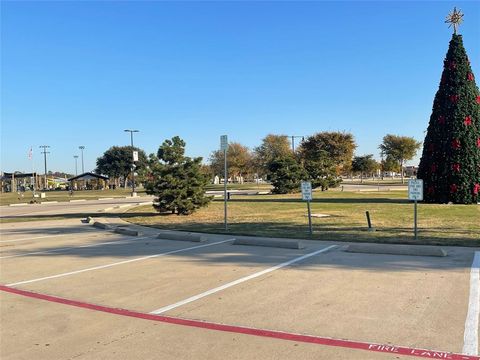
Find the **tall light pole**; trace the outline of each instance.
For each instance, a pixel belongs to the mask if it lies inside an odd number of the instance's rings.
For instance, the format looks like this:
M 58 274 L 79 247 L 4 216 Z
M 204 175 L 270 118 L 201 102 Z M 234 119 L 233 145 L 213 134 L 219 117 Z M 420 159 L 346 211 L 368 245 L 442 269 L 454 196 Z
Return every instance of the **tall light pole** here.
M 75 175 L 78 175 L 77 166 L 77 161 L 79 156 L 77 155 L 72 156 L 74 157 L 75 161 Z
M 38 147 L 41 148 L 43 148 L 43 150 L 42 154 L 44 154 L 44 168 L 45 172 L 44 177 L 44 189 L 48 188 L 47 179 L 47 159 L 46 155 L 50 153 L 50 152 L 45 151 L 47 150 L 45 149 L 50 148 L 50 146 L 46 145 L 42 145 Z
M 134 160 L 135 162 L 134 155 L 134 150 L 133 133 L 139 132 L 139 130 L 126 129 L 123 131 L 128 132 L 130 132 L 131 141 L 132 153 L 132 165 L 131 169 L 132 185 L 132 192 L 131 196 L 134 197 L 135 195 L 135 181 L 134 177 L 135 165 Z
M 81 151 L 81 156 L 82 170 L 82 174 L 85 173 L 84 168 L 84 162 L 83 151 L 85 148 L 85 146 L 79 146 L 79 148 Z
M 295 135 L 291 136 L 292 147 L 292 151 L 295 152 L 295 148 L 294 139 L 297 138 L 301 138 L 303 142 L 304 140 L 304 136 L 298 136 Z

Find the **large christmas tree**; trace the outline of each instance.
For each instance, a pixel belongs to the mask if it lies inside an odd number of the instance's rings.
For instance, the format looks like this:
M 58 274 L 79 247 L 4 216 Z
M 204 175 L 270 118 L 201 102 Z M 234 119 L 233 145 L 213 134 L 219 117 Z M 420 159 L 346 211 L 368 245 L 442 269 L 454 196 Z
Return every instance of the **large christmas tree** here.
M 477 203 L 480 199 L 480 95 L 463 43 L 462 36 L 456 33 L 457 27 L 460 23 L 463 15 L 455 9 L 446 20 L 454 25 L 454 31 L 444 63 L 444 67 L 439 87 L 434 99 L 433 108 L 425 140 L 417 177 L 424 180 L 424 201 L 432 203 L 451 203 L 468 204 Z

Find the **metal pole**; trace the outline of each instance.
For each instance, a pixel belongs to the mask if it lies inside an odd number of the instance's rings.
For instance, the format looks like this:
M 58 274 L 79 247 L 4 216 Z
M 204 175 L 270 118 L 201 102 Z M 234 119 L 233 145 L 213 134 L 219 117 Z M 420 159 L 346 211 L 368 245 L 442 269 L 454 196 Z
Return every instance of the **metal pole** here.
M 312 229 L 311 212 L 310 201 L 307 201 L 308 214 L 309 228 L 309 234 L 312 235 L 313 233 Z
M 369 230 L 370 229 L 372 228 L 371 223 L 371 221 L 369 211 L 366 211 L 366 216 Z
M 82 170 L 82 174 L 85 173 L 84 168 L 84 160 L 83 151 L 85 148 L 85 146 L 79 146 L 79 148 L 81 151 L 81 156 Z
M 78 163 L 78 155 L 74 155 L 75 163 L 75 174 L 77 177 L 78 173 L 78 165 L 77 167 Z
M 46 156 L 48 152 L 45 150 L 51 146 L 45 145 L 43 145 L 38 147 L 43 148 L 44 160 L 44 171 L 45 169 L 44 177 L 44 181 L 45 181 L 44 185 L 44 189 L 46 189 L 48 188 L 47 179 L 47 160 Z
M 225 230 L 228 230 L 227 217 L 227 178 L 227 149 L 224 149 L 224 224 Z
M 134 196 L 135 192 L 135 184 L 134 173 L 134 169 L 135 165 L 133 161 L 133 152 L 134 150 L 133 145 L 134 147 L 133 140 L 133 131 L 130 132 L 131 136 L 131 140 L 132 154 L 132 169 L 131 173 L 132 181 L 132 196 Z
M 414 200 L 414 239 L 417 240 L 417 208 L 417 200 Z
M 139 132 L 139 130 L 134 130 L 126 129 L 125 132 L 130 132 L 131 138 L 132 156 L 131 179 L 132 177 L 132 192 L 131 197 L 135 196 L 135 181 L 134 176 L 135 164 L 133 160 L 134 145 L 133 140 L 133 133 L 135 132 Z
M 295 152 L 294 141 L 295 136 L 291 136 L 292 144 L 292 152 Z

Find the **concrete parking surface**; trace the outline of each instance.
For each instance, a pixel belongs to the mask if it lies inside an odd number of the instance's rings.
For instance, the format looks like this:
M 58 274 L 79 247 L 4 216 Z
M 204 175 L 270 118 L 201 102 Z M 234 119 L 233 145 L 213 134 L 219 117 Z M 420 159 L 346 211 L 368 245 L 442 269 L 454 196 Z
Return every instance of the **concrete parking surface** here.
M 478 264 L 472 264 L 477 248 L 447 248 L 449 255 L 445 258 L 349 253 L 343 251 L 345 244 L 305 241 L 306 248 L 300 250 L 232 245 L 232 236 L 211 236 L 207 242 L 198 243 L 158 239 L 152 231 L 137 237 L 123 235 L 95 228 L 76 219 L 2 224 L 0 241 L 1 355 L 1 359 L 130 359 L 134 358 L 191 359 L 390 359 L 413 357 L 453 359 L 478 359 L 478 277 Z M 182 319 L 194 321 L 185 324 Z

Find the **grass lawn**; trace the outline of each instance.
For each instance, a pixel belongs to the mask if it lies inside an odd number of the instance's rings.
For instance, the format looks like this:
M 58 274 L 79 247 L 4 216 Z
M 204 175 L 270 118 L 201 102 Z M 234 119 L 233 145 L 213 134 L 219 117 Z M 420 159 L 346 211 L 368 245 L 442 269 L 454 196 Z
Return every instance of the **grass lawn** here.
M 323 240 L 398 243 L 436 244 L 470 246 L 480 246 L 480 205 L 441 205 L 419 204 L 418 208 L 419 238 L 416 242 L 413 237 L 413 204 L 409 202 L 405 191 L 376 192 L 372 193 L 329 191 L 314 193 L 314 200 L 311 204 L 312 213 L 329 214 L 327 218 L 312 218 L 314 230 L 313 239 Z M 229 232 L 223 230 L 223 199 L 215 200 L 207 207 L 189 216 L 166 215 L 156 213 L 151 206 L 137 207 L 122 215 L 125 220 L 135 223 L 165 229 L 173 229 L 202 232 L 223 233 L 274 237 L 309 238 L 306 202 L 300 201 L 300 194 L 285 195 L 233 196 L 228 205 Z M 377 228 L 377 232 L 368 232 L 365 213 L 368 209 L 370 213 L 373 226 Z
M 41 202 L 56 201 L 61 201 L 78 200 L 82 199 L 91 200 L 108 197 L 123 197 L 131 195 L 131 189 L 125 189 L 108 190 L 89 190 L 75 191 L 71 197 L 68 191 L 45 191 L 46 197 L 45 199 L 35 198 L 36 200 Z M 27 203 L 34 199 L 32 191 L 23 192 L 23 196 L 16 192 L 4 193 L 0 194 L 0 205 L 6 205 L 22 203 Z M 145 195 L 144 190 L 140 188 L 137 192 L 138 195 Z M 41 191 L 37 191 L 38 195 Z
M 230 183 L 228 184 L 227 185 L 227 189 L 230 190 L 257 190 L 264 191 L 271 190 L 272 186 L 269 184 L 263 183 L 259 184 L 253 183 L 248 183 L 240 184 L 234 183 Z M 219 191 L 223 191 L 224 189 L 224 185 L 222 184 L 210 184 L 206 186 L 206 190 L 209 191 L 215 190 Z

